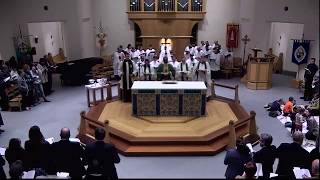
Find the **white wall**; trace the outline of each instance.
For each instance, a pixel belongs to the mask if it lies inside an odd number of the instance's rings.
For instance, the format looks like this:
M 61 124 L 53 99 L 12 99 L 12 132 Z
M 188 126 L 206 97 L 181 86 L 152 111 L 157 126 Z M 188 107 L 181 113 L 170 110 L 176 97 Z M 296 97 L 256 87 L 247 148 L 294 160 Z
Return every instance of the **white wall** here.
M 317 0 L 262 0 L 255 0 L 255 6 L 254 21 L 253 26 L 255 30 L 252 36 L 253 44 L 251 44 L 251 47 L 256 47 L 261 49 L 265 51 L 269 48 L 268 45 L 269 36 L 271 28 L 271 22 L 277 22 L 300 23 L 305 25 L 304 30 L 305 39 L 315 39 L 319 31 L 315 32 L 316 24 L 316 19 L 320 17 L 316 17 L 316 9 L 320 6 L 316 6 Z M 319 56 L 315 49 L 315 44 L 317 43 L 312 43 L 312 47 L 310 51 L 310 56 Z M 285 6 L 289 7 L 289 11 L 284 11 Z M 241 0 L 246 1 L 248 0 Z
M 65 26 L 65 33 L 67 41 L 66 47 L 67 49 L 67 57 L 71 60 L 82 58 L 81 53 L 80 34 L 78 16 L 78 12 L 74 9 L 78 4 L 78 0 L 67 0 L 69 1 L 61 0 L 49 0 L 45 1 L 41 0 L 30 0 L 26 1 L 16 0 L 0 0 L 4 2 L 5 8 L 10 10 L 13 14 L 9 17 L 9 26 L 13 26 L 12 30 L 8 31 L 4 36 L 9 37 L 19 32 L 19 24 L 21 28 L 24 35 L 29 35 L 27 24 L 35 22 L 54 22 L 59 21 L 64 22 Z M 48 4 L 49 10 L 44 12 L 43 6 Z M 7 52 L 14 52 L 13 46 L 9 46 L 10 50 L 7 50 Z
M 203 40 L 205 41 L 207 40 L 211 43 L 213 43 L 217 39 L 222 46 L 222 47 L 226 47 L 226 32 L 227 24 L 230 23 L 239 23 L 240 4 L 240 0 L 208 0 L 207 3 L 206 11 L 207 11 L 205 18 L 202 22 L 199 23 L 198 39 L 198 43 Z
M 30 38 L 30 43 L 32 47 L 36 47 L 36 50 L 37 54 L 33 56 L 34 60 L 35 61 L 39 61 L 39 59 L 50 52 L 53 56 L 58 55 L 59 51 L 59 48 L 63 48 L 64 47 L 61 30 L 61 22 L 50 22 L 46 23 L 29 23 L 28 26 L 28 30 L 30 35 L 34 35 Z M 38 39 L 38 44 L 37 42 L 36 44 L 34 39 L 37 35 Z M 51 38 L 52 35 L 52 40 Z
M 12 56 L 15 56 L 15 52 L 13 42 L 12 25 L 10 17 L 12 17 L 12 12 L 10 8 L 8 8 L 7 3 L 6 1 L 1 0 L 0 3 L 0 53 L 1 55 L 0 59 L 7 60 Z
M 304 29 L 304 25 L 302 24 L 288 23 L 272 23 L 271 28 L 271 32 L 269 46 L 275 51 L 273 51 L 275 55 L 280 55 L 278 54 L 282 52 L 284 56 L 283 68 L 285 71 L 296 72 L 297 72 L 298 68 L 297 64 L 292 63 L 292 59 L 293 41 L 290 39 L 301 39 L 303 35 Z
M 104 55 L 110 54 L 117 50 L 118 45 L 123 45 L 125 48 L 129 43 L 133 44 L 135 43 L 134 34 L 134 26 L 132 22 L 128 20 L 127 9 L 127 0 L 93 0 L 93 8 L 94 26 L 96 26 L 96 33 L 98 33 L 98 28 L 100 20 L 104 27 L 107 34 L 107 48 L 103 52 Z M 96 55 L 100 54 L 98 48 L 96 48 Z

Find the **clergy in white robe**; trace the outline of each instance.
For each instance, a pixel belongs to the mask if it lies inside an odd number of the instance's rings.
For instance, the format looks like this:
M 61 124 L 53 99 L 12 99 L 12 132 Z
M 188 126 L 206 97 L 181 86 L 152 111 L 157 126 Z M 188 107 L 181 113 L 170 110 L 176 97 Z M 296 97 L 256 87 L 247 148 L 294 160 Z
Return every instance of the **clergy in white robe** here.
M 186 61 L 189 66 L 190 70 L 190 76 L 192 81 L 196 81 L 196 72 L 195 74 L 196 65 L 197 65 L 199 61 L 192 56 L 188 56 L 190 57 L 185 59 L 187 59 Z
M 155 80 L 153 81 L 157 80 L 157 70 L 159 66 L 161 63 L 158 61 L 156 56 L 155 55 L 151 57 L 153 57 L 153 59 L 150 63 L 151 70 L 151 74 L 152 76 L 151 75 L 152 80 Z
M 142 67 L 142 78 L 139 80 L 152 81 L 150 80 L 155 80 L 155 78 L 153 78 L 153 74 L 155 74 L 155 73 L 154 69 L 152 72 L 152 69 L 150 65 L 150 63 L 148 59 L 146 59 L 145 62 Z
M 210 96 L 211 98 L 212 93 L 211 84 L 212 86 L 211 74 L 210 65 L 207 61 L 207 56 L 203 53 L 202 53 L 198 63 L 196 66 L 195 72 L 196 74 L 196 80 L 198 81 L 202 81 L 206 84 L 207 88 L 207 98 L 208 100 Z
M 122 48 L 119 47 L 115 53 L 114 52 L 113 59 L 113 65 L 114 75 L 117 80 L 121 79 L 120 78 L 120 64 L 123 60 L 124 58 L 124 53 L 122 52 Z
M 184 57 L 179 64 L 179 65 L 176 71 L 177 71 L 178 77 L 177 75 L 178 80 L 185 81 L 191 80 L 190 72 L 190 68 Z
M 214 50 L 210 50 L 209 60 L 211 72 L 211 79 L 216 79 L 220 78 L 221 63 L 223 56 L 220 52 L 219 54 L 219 49 L 217 48 L 212 49 Z
M 122 100 L 125 102 L 131 102 L 131 88 L 133 84 L 133 79 L 134 75 L 136 72 L 136 67 L 130 57 L 129 53 L 125 52 L 125 59 L 120 64 L 121 76 L 120 85 Z

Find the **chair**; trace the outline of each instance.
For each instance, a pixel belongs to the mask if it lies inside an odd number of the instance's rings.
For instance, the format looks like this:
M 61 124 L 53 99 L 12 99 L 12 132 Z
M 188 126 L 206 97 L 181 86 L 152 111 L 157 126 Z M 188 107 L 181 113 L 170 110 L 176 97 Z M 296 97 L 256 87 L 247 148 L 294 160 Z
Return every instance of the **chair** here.
M 20 93 L 19 89 L 17 85 L 12 85 L 12 86 L 6 89 L 6 91 L 9 101 L 8 103 L 9 107 L 9 111 L 13 110 L 11 109 L 15 107 L 16 107 L 20 110 L 18 111 L 22 111 L 22 95 Z

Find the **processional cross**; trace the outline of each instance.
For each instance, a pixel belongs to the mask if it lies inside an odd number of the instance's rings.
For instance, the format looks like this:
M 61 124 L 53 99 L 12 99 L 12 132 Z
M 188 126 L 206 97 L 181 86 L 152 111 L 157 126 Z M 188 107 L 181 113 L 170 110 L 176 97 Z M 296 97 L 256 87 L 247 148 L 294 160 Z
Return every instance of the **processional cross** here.
M 246 36 L 245 34 L 244 38 L 243 38 L 240 40 L 244 42 L 244 50 L 242 62 L 242 67 L 244 62 L 245 56 L 247 43 L 251 41 L 250 40 L 247 34 Z

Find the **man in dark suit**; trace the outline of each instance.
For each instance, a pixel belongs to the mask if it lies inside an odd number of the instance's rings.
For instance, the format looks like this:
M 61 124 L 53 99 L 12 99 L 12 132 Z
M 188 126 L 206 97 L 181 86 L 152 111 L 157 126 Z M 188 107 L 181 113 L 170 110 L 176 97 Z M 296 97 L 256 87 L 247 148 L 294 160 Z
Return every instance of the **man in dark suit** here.
M 104 178 L 105 179 L 118 179 L 116 168 L 114 164 L 120 162 L 120 158 L 119 157 L 116 149 L 112 144 L 108 144 L 104 142 L 105 134 L 105 130 L 101 128 L 97 128 L 95 131 L 95 138 L 97 141 L 93 143 L 86 146 L 85 155 L 85 160 L 88 165 L 87 172 L 87 177 L 92 177 L 99 176 Z
M 293 134 L 293 143 L 289 144 L 290 143 L 282 143 L 277 149 L 277 158 L 279 158 L 279 161 L 276 173 L 280 176 L 284 176 L 290 178 L 294 178 L 293 168 L 295 167 L 299 167 L 307 169 L 309 169 L 310 165 L 309 154 L 305 149 L 301 147 L 304 137 L 302 133 L 303 132 L 297 131 Z
M 85 174 L 85 170 L 84 165 L 81 159 L 82 157 L 83 159 L 84 151 L 82 147 L 81 147 L 80 143 L 76 142 L 72 142 L 69 140 L 70 136 L 70 130 L 67 128 L 62 128 L 60 134 L 61 139 L 60 141 L 53 144 L 52 148 L 53 154 L 53 158 L 55 162 L 56 171 L 59 172 L 67 172 L 71 178 L 81 178 Z
M 267 179 L 270 177 L 270 173 L 274 172 L 273 171 L 273 166 L 276 156 L 276 147 L 273 145 L 272 144 L 273 139 L 271 135 L 263 133 L 263 134 L 260 135 L 260 146 L 263 148 L 255 153 L 254 153 L 253 157 L 253 161 L 256 163 L 261 163 L 262 165 L 262 167 L 263 177 Z

